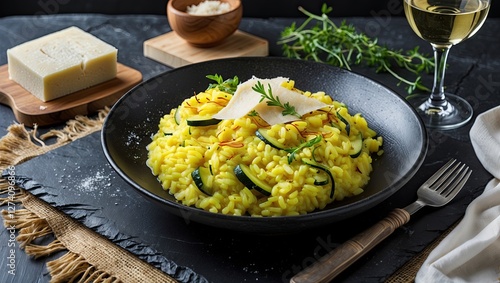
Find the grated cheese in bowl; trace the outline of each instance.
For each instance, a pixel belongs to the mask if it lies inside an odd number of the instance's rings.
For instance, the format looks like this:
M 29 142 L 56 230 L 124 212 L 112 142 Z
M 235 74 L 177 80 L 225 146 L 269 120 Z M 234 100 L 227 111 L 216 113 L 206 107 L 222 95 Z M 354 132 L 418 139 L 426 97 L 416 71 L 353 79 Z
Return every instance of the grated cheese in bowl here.
M 229 3 L 218 1 L 211 0 L 207 0 L 202 2 L 197 5 L 192 5 L 187 7 L 187 13 L 193 15 L 213 15 L 222 14 L 230 11 L 230 7 Z

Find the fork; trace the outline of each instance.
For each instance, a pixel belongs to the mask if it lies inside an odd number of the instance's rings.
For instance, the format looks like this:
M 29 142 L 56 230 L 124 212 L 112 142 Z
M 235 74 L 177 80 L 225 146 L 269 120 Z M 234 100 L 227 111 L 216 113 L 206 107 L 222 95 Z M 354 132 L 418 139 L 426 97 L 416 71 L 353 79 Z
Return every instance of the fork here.
M 292 283 L 315 282 L 329 282 L 358 259 L 360 258 L 379 243 L 390 235 L 398 228 L 405 224 L 410 220 L 410 216 L 425 206 L 440 207 L 445 205 L 451 201 L 461 190 L 468 179 L 472 171 L 466 165 L 451 159 L 425 182 L 419 188 L 417 192 L 418 200 L 402 209 L 397 208 L 390 212 L 389 215 L 371 227 L 336 248 L 323 257 L 294 276 L 290 281 Z

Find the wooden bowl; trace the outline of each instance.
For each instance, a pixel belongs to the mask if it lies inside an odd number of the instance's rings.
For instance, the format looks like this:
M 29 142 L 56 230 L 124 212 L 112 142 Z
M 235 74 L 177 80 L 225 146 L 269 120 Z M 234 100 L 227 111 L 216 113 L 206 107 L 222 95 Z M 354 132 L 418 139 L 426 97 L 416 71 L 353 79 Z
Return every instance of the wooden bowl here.
M 227 2 L 231 6 L 230 11 L 222 14 L 212 15 L 193 15 L 186 12 L 188 6 L 197 5 L 204 0 L 169 0 L 167 6 L 167 15 L 170 26 L 178 35 L 192 45 L 199 47 L 212 47 L 219 44 L 236 31 L 240 23 L 242 16 L 242 5 L 240 0 L 220 0 L 220 2 Z

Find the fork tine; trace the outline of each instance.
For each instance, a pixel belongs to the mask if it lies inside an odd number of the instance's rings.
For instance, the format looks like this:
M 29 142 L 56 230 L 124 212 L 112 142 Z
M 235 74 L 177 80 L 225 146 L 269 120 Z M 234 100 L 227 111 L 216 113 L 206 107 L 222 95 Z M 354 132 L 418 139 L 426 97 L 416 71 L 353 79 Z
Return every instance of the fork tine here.
M 468 168 L 470 167 L 466 167 L 464 171 L 462 172 L 458 178 L 456 178 L 452 185 L 448 188 L 451 188 L 447 190 L 442 194 L 448 199 L 448 201 L 454 198 L 460 191 L 464 186 L 470 176 L 472 172 L 473 171 Z
M 425 183 L 426 184 L 430 187 L 432 185 L 437 182 L 439 178 L 442 177 L 445 172 L 455 163 L 456 159 L 454 159 L 452 158 L 429 178 Z
M 462 163 L 460 162 L 459 162 L 442 177 L 439 182 L 436 186 L 435 190 L 439 193 L 444 195 L 444 191 L 451 186 L 450 185 L 450 184 L 464 168 L 467 165 L 463 164 L 459 169 L 458 166 Z

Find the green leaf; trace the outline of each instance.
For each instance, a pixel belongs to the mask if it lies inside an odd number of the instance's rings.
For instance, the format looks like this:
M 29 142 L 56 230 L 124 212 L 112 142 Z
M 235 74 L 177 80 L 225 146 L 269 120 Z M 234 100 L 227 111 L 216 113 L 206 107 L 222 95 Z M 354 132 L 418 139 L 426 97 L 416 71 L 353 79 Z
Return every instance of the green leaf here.
M 314 138 L 306 142 L 301 144 L 297 147 L 284 150 L 287 151 L 289 154 L 288 159 L 288 163 L 291 164 L 295 158 L 295 154 L 299 151 L 303 149 L 303 148 L 310 147 L 318 143 L 322 140 L 322 136 L 320 135 L 319 135 Z
M 222 76 L 217 74 L 213 74 L 215 75 L 208 75 L 205 77 L 216 82 L 215 83 L 211 83 L 207 88 L 207 90 L 216 88 L 222 91 L 232 94 L 235 92 L 239 83 L 239 79 L 236 75 L 231 79 L 224 80 Z

